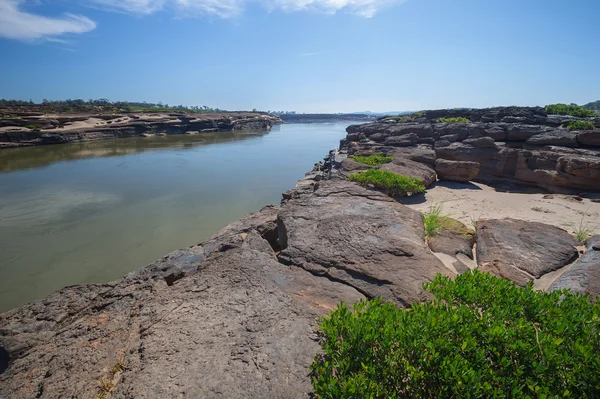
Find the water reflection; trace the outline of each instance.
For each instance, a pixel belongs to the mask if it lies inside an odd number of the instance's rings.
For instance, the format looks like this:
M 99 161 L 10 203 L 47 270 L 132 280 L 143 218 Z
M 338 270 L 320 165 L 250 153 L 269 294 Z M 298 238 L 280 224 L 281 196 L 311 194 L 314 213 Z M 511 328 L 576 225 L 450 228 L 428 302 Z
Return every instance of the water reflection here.
M 78 143 L 72 143 L 64 145 L 48 145 L 32 147 L 25 147 L 6 149 L 0 149 L 0 172 L 10 172 L 47 166 L 57 162 L 77 160 L 98 157 L 115 157 L 139 154 L 164 149 L 191 149 L 200 145 L 230 142 L 249 139 L 263 136 L 270 131 L 237 132 L 226 132 L 204 133 L 193 135 L 173 135 L 129 138 Z

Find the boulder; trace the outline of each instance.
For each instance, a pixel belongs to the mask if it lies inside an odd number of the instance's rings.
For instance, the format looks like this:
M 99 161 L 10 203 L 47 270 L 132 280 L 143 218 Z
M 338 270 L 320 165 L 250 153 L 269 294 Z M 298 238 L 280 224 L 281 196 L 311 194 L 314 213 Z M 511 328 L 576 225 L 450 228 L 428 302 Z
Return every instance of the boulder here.
M 479 173 L 480 168 L 480 164 L 476 162 L 464 161 L 452 161 L 444 159 L 436 159 L 435 170 L 441 180 L 455 181 L 460 182 L 468 182 L 475 179 Z
M 422 181 L 426 188 L 428 187 L 437 181 L 437 176 L 435 171 L 430 167 L 424 164 L 413 161 L 408 159 L 394 158 L 393 163 L 384 164 L 379 168 L 382 170 L 387 170 L 400 175 L 417 178 Z
M 431 145 L 418 145 L 416 146 L 407 147 L 401 148 L 395 148 L 387 154 L 393 157 L 395 159 L 409 159 L 413 161 L 429 165 L 434 167 L 436 155 Z
M 521 286 L 548 273 L 559 269 L 568 265 L 578 258 L 577 241 L 567 232 L 559 228 L 541 223 L 510 219 L 488 220 L 479 221 L 477 225 L 477 262 L 481 271 L 490 273 L 500 277 L 506 278 Z
M 591 238 L 586 241 L 586 251 L 580 259 L 568 270 L 563 274 L 550 286 L 549 290 L 553 291 L 561 289 L 566 289 L 583 294 L 588 294 L 595 298 L 600 296 L 600 235 Z
M 349 285 L 369 298 L 380 297 L 406 306 L 425 298 L 421 286 L 435 277 L 437 273 L 453 275 L 431 252 L 425 243 L 423 222 L 419 213 L 398 203 L 382 193 L 364 188 L 349 181 L 321 181 L 318 189 L 309 194 L 304 193 L 286 202 L 278 217 L 279 243 L 282 249 L 279 259 L 282 263 L 302 268 L 313 274 Z
M 474 147 L 481 148 L 491 148 L 496 149 L 498 148 L 496 144 L 495 145 L 495 140 L 491 137 L 479 137 L 477 138 L 471 138 L 463 140 L 463 143 Z
M 469 131 L 468 138 L 490 137 L 496 141 L 506 141 L 506 124 L 490 123 L 479 123 L 477 124 L 469 124 Z
M 413 133 L 400 136 L 391 136 L 385 139 L 384 144 L 388 146 L 404 147 L 411 146 L 417 144 L 418 136 Z
M 587 146 L 600 147 L 600 130 L 595 130 L 591 131 L 582 131 L 578 132 L 577 139 L 580 145 Z
M 512 141 L 527 141 L 530 137 L 544 133 L 548 131 L 548 127 L 536 125 L 514 124 L 507 124 L 506 130 L 506 134 L 507 140 Z
M 458 221 L 448 217 L 444 217 L 443 227 L 432 237 L 428 238 L 428 245 L 433 252 L 442 253 L 449 255 L 454 256 L 460 253 L 465 255 L 471 259 L 473 259 L 473 246 L 475 242 L 475 233 L 473 229 L 468 229 L 465 225 Z
M 431 124 L 416 124 L 401 123 L 390 127 L 385 131 L 391 136 L 403 136 L 409 134 L 415 134 L 419 138 L 428 138 L 433 136 L 433 130 Z
M 526 144 L 537 145 L 553 145 L 569 147 L 577 147 L 577 135 L 567 130 L 554 130 L 551 131 L 535 135 L 526 140 Z

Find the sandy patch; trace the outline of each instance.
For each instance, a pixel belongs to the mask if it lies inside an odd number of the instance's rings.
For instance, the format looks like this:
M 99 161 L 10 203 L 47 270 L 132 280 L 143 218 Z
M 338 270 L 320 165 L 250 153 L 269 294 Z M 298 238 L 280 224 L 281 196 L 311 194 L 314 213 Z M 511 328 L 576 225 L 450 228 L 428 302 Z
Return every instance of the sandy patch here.
M 401 201 L 411 208 L 421 212 L 426 211 L 433 205 L 442 204 L 443 212 L 471 227 L 473 221 L 480 219 L 494 219 L 511 218 L 544 223 L 556 226 L 572 233 L 581 225 L 585 226 L 600 235 L 600 203 L 593 202 L 589 199 L 556 194 L 531 193 L 498 191 L 494 188 L 480 183 L 469 183 L 439 182 L 426 192 L 425 197 L 419 196 Z

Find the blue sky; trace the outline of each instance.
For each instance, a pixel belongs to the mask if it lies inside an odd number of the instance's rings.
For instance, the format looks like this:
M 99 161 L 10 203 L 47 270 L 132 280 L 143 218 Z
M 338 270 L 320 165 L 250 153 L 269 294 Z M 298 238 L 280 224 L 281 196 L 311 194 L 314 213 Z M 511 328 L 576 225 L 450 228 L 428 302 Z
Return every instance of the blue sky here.
M 301 112 L 337 112 L 411 110 L 450 107 L 482 107 L 498 105 L 542 105 L 555 102 L 584 103 L 600 99 L 600 0 L 155 0 L 0 0 L 0 97 L 22 99 L 101 98 L 209 106 L 230 109 L 295 110 Z

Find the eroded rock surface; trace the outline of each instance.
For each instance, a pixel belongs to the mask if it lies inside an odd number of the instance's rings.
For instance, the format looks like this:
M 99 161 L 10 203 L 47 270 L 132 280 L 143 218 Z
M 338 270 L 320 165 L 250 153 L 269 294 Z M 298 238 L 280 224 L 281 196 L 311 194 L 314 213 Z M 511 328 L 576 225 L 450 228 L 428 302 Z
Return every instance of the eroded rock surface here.
M 482 220 L 477 223 L 477 260 L 480 271 L 487 272 L 511 280 L 517 285 L 524 286 L 529 282 L 548 273 L 559 269 L 568 265 L 577 259 L 579 254 L 576 247 L 579 245 L 575 238 L 563 230 L 556 227 L 540 223 L 511 219 L 504 219 L 500 220 Z
M 175 253 L 114 283 L 66 288 L 43 300 L 0 315 L 0 365 L 4 364 L 0 378 L 0 397 L 47 398 L 66 397 L 95 398 L 107 392 L 113 398 L 195 397 L 262 398 L 306 398 L 311 390 L 308 368 L 318 348 L 316 337 L 317 318 L 335 307 L 341 300 L 352 303 L 365 297 L 349 285 L 314 275 L 300 268 L 284 266 L 278 262 L 271 244 L 261 235 L 260 229 L 267 225 L 262 234 L 267 236 L 275 224 L 274 208 L 267 208 L 260 213 L 231 226 L 208 243 Z M 165 269 L 178 271 L 176 279 L 164 273 Z
M 463 110 L 433 110 L 406 116 L 401 119 L 381 119 L 377 122 L 351 126 L 347 129 L 349 133 L 340 145 L 351 154 L 366 151 L 390 154 L 396 152 L 413 161 L 434 165 L 440 180 L 463 181 L 481 181 L 492 184 L 497 181 L 506 181 L 523 185 L 533 185 L 554 193 L 577 193 L 583 190 L 600 192 L 600 130 L 569 131 L 566 124 L 574 120 L 583 119 L 595 123 L 599 122 L 597 118 L 581 118 L 546 114 L 542 108 L 514 107 L 500 107 L 487 109 Z M 439 118 L 461 117 L 469 119 L 468 123 L 443 123 Z
M 586 251 L 582 257 L 568 270 L 555 281 L 550 288 L 550 290 L 566 289 L 583 294 L 588 294 L 594 297 L 600 296 L 600 236 L 595 236 L 587 240 L 586 245 Z
M 428 249 L 424 239 L 424 227 L 419 213 L 396 202 L 382 193 L 364 188 L 350 182 L 339 180 L 321 181 L 313 193 L 305 193 L 289 200 L 278 215 L 279 241 L 282 251 L 279 257 L 283 263 L 302 268 L 316 275 L 320 275 L 350 285 L 369 297 L 381 297 L 407 305 L 422 298 L 422 284 L 431 280 L 439 273 L 453 275 Z

